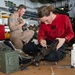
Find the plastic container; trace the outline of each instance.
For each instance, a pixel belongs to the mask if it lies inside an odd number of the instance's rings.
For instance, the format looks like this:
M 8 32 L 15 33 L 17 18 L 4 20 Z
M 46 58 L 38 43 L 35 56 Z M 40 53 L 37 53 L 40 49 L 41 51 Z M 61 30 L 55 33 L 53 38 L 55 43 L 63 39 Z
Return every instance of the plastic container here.
M 71 51 L 71 65 L 75 67 L 75 44 L 73 44 L 73 49 Z

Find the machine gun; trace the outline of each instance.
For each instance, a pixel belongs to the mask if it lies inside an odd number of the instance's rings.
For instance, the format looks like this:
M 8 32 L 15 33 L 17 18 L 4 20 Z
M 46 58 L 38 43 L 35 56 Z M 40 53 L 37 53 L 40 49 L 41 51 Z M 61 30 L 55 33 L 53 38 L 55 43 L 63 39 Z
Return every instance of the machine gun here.
M 25 68 L 33 63 L 40 61 L 41 59 L 45 59 L 43 58 L 51 52 L 51 51 L 56 50 L 56 47 L 59 41 L 57 40 L 55 40 L 55 41 L 46 47 L 39 48 L 40 52 L 38 52 L 38 55 L 31 59 L 31 61 L 29 63 L 25 64 L 22 66 L 21 65 L 21 70 L 24 70 Z

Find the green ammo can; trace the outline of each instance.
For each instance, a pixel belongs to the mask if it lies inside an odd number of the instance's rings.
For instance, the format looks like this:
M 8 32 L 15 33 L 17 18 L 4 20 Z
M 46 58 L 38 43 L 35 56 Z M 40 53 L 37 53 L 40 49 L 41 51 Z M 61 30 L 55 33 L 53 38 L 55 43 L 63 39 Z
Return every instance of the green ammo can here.
M 18 52 L 14 50 L 9 50 L 11 51 L 7 50 L 5 51 L 0 51 L 0 71 L 5 73 L 8 74 L 16 71 L 19 70 L 19 56 Z

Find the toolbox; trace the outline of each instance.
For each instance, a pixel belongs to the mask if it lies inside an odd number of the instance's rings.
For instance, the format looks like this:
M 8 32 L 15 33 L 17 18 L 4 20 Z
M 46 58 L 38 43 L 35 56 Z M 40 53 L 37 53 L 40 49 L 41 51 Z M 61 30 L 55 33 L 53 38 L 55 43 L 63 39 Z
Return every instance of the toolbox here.
M 8 74 L 16 71 L 19 70 L 19 55 L 17 51 L 13 50 L 8 50 L 4 51 L 0 51 L 0 71 L 5 73 Z

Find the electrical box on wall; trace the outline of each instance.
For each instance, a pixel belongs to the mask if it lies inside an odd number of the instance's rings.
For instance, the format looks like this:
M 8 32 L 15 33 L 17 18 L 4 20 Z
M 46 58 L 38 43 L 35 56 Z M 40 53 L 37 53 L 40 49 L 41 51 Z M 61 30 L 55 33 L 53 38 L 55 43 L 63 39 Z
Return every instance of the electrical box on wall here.
M 75 18 L 75 0 L 68 0 L 69 10 L 69 15 L 71 18 Z

